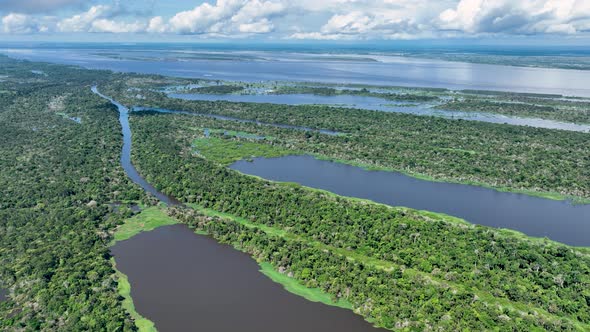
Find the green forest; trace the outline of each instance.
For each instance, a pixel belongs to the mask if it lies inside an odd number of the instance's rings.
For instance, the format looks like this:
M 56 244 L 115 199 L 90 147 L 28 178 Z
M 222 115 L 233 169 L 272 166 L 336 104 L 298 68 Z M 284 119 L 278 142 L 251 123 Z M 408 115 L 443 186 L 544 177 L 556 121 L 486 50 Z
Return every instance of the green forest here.
M 374 169 L 394 170 L 419 177 L 442 181 L 476 184 L 511 191 L 521 191 L 542 196 L 559 198 L 572 197 L 582 201 L 590 199 L 590 146 L 586 133 L 497 124 L 474 121 L 454 120 L 436 117 L 309 105 L 295 106 L 268 104 L 197 101 L 191 101 L 169 98 L 165 94 L 145 91 L 145 98 L 140 101 L 142 106 L 188 111 L 200 114 L 213 114 L 268 123 L 283 124 L 336 131 L 342 134 L 337 136 L 298 131 L 292 131 L 288 138 L 283 134 L 288 145 L 312 154 L 320 154 L 327 158 Z M 120 101 L 132 105 L 139 102 L 122 86 L 128 79 L 110 85 L 106 91 Z M 256 134 L 267 135 L 259 130 Z
M 590 327 L 590 249 L 569 247 L 546 239 L 530 238 L 515 232 L 474 225 L 453 217 L 343 197 L 291 183 L 277 183 L 242 174 L 226 167 L 235 160 L 306 153 L 376 169 L 395 170 L 443 181 L 471 182 L 493 187 L 584 199 L 590 198 L 590 155 L 587 134 L 339 108 L 216 102 L 191 102 L 167 98 L 162 92 L 145 89 L 138 100 L 136 86 L 166 86 L 177 80 L 153 75 L 124 74 L 0 58 L 0 206 L 0 288 L 8 290 L 8 299 L 0 304 L 0 331 L 133 331 L 148 323 L 131 308 L 128 279 L 116 270 L 108 247 L 115 241 L 128 239 L 138 232 L 178 221 L 247 253 L 263 265 L 284 273 L 301 286 L 317 289 L 373 323 L 391 330 L 440 330 L 587 331 Z M 128 106 L 160 107 L 260 121 L 268 125 L 191 115 L 133 112 L 130 117 L 133 134 L 132 161 L 142 176 L 156 188 L 179 199 L 184 205 L 165 208 L 129 180 L 120 164 L 122 140 L 117 108 L 90 91 L 92 85 Z M 280 127 L 272 124 L 303 126 L 314 130 Z M 337 135 L 321 134 L 317 129 L 337 130 Z
M 250 228 L 227 220 L 223 223 L 198 217 L 198 211 L 175 209 L 173 216 L 225 242 L 233 244 L 278 268 L 287 268 L 307 287 L 320 287 L 337 299 L 342 297 L 369 320 L 385 327 L 394 329 L 404 322 L 419 330 L 444 321 L 441 326 L 452 329 L 502 326 L 508 329 L 525 329 L 540 328 L 554 330 L 583 328 L 589 321 L 586 287 L 590 281 L 588 252 L 549 242 L 537 241 L 485 227 L 469 225 L 451 218 L 343 198 L 295 185 L 274 183 L 244 175 L 186 152 L 191 148 L 189 137 L 195 133 L 179 118 L 149 113 L 133 116 L 135 163 L 148 178 L 164 192 L 200 207 L 216 210 L 249 220 L 254 224 L 274 228 L 274 232 Z M 195 117 L 183 116 L 192 125 Z

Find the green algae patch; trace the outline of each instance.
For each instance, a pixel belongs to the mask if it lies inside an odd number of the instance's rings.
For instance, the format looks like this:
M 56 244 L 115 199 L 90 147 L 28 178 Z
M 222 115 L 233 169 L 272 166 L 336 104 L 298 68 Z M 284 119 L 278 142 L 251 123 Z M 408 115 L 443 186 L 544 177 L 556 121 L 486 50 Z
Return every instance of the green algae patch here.
M 309 301 L 322 303 L 328 305 L 352 310 L 353 308 L 352 304 L 346 301 L 341 299 L 335 302 L 330 295 L 317 288 L 309 288 L 303 285 L 296 280 L 278 272 L 270 263 L 258 263 L 261 268 L 261 272 L 273 281 L 282 285 L 289 292 L 302 297 Z
M 168 216 L 165 212 L 162 207 L 157 206 L 144 209 L 138 214 L 126 220 L 124 224 L 120 225 L 117 229 L 114 236 L 114 242 L 123 241 L 128 239 L 142 232 L 151 231 L 159 227 L 178 223 L 178 221 Z

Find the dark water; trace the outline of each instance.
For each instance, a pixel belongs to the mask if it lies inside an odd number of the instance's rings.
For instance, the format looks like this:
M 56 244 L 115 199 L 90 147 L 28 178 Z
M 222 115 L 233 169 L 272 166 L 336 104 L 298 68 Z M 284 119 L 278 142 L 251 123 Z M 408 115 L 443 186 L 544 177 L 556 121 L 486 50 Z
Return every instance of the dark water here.
M 154 196 L 161 201 L 169 205 L 177 205 L 181 204 L 179 201 L 172 197 L 164 194 L 159 191 L 145 180 L 136 170 L 131 161 L 132 135 L 129 122 L 129 110 L 123 105 L 104 95 L 99 92 L 96 86 L 91 88 L 94 93 L 108 100 L 118 108 L 119 112 L 119 118 L 122 129 L 123 141 L 123 146 L 121 156 L 121 164 L 127 174 L 132 181 Z
M 260 125 L 264 125 L 288 129 L 292 129 L 313 132 L 317 132 L 322 134 L 331 135 L 340 135 L 341 133 L 334 131 L 323 129 L 313 129 L 311 128 L 298 126 L 281 124 L 260 122 L 261 121 L 254 120 L 242 119 L 233 117 L 211 114 L 195 113 L 186 111 L 176 110 L 172 110 L 159 108 L 145 107 L 135 106 L 137 107 L 133 107 L 133 111 L 151 111 L 163 113 L 175 114 L 179 114 L 208 117 L 220 120 L 229 121 L 234 121 L 246 123 L 254 123 Z
M 8 290 L 1 288 L 0 289 L 0 304 L 8 299 Z
M 249 94 L 239 95 L 227 94 L 223 95 L 168 93 L 168 97 L 190 100 L 221 101 L 265 103 L 296 105 L 316 104 L 389 112 L 393 112 L 427 116 L 438 116 L 446 118 L 479 121 L 542 128 L 584 132 L 590 132 L 590 125 L 579 124 L 534 118 L 524 118 L 507 116 L 499 114 L 434 109 L 431 104 L 424 104 L 402 103 L 374 97 L 349 95 L 323 96 L 308 94 Z
M 57 63 L 78 65 L 93 69 L 109 69 L 114 71 L 159 74 L 170 76 L 255 82 L 264 81 L 304 81 L 349 84 L 355 83 L 360 84 L 398 86 L 438 87 L 453 89 L 473 89 L 555 94 L 590 97 L 590 76 L 587 71 L 544 68 L 517 67 L 409 58 L 387 55 L 361 55 L 357 61 L 336 61 L 338 54 L 312 55 L 280 51 L 249 51 L 239 52 L 225 51 L 224 55 L 233 55 L 234 59 L 207 57 L 189 58 L 176 54 L 172 48 L 164 51 L 151 49 L 147 45 L 141 50 L 136 50 L 131 58 L 119 51 L 116 45 L 107 45 L 103 51 L 110 53 L 118 53 L 124 55 L 115 59 L 97 54 L 100 50 L 92 49 L 54 48 L 50 49 L 28 48 L 3 48 L 0 52 L 16 58 Z M 375 61 L 366 61 L 362 59 L 368 57 Z M 200 53 L 208 53 L 205 48 Z
M 195 234 L 185 225 L 164 226 L 152 232 L 139 234 L 131 239 L 116 244 L 111 250 L 116 258 L 118 269 L 128 276 L 132 287 L 131 293 L 137 311 L 154 322 L 158 331 L 196 331 L 219 332 L 239 331 L 248 332 L 300 332 L 304 331 L 343 332 L 384 331 L 373 327 L 351 311 L 308 301 L 287 291 L 259 272 L 259 267 L 253 259 L 229 246 L 219 244 L 213 239 Z
M 495 227 L 513 229 L 534 237 L 547 237 L 553 240 L 576 246 L 590 246 L 590 205 L 574 205 L 569 202 L 544 199 L 521 194 L 499 192 L 494 190 L 476 186 L 434 182 L 416 179 L 399 173 L 379 171 L 367 171 L 361 168 L 333 162 L 318 160 L 310 156 L 288 156 L 279 158 L 256 158 L 253 162 L 241 161 L 234 163 L 231 168 L 246 173 L 277 181 L 296 182 L 306 186 L 327 190 L 342 195 L 367 199 L 393 206 L 402 206 L 418 209 L 439 212 L 462 218 L 472 223 Z

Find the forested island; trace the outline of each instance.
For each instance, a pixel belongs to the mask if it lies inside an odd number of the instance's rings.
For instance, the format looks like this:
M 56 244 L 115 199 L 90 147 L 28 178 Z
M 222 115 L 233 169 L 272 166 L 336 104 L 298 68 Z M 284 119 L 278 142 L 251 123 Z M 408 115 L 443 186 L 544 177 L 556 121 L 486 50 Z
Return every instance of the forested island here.
M 589 134 L 345 108 L 178 100 L 152 88 L 173 85 L 176 79 L 158 76 L 94 71 L 68 66 L 26 62 L 0 57 L 0 111 L 0 186 L 0 288 L 9 290 L 8 300 L 0 303 L 0 330 L 148 330 L 154 327 L 135 311 L 125 278 L 116 269 L 108 246 L 159 226 L 178 222 L 251 255 L 273 279 L 301 290 L 310 290 L 324 302 L 350 309 L 375 325 L 392 330 L 562 330 L 584 331 L 590 329 L 590 251 L 505 230 L 474 225 L 454 217 L 344 197 L 290 183 L 278 183 L 242 174 L 226 167 L 233 161 L 260 156 L 270 157 L 305 153 L 375 169 L 394 170 L 435 180 L 471 183 L 560 199 L 570 197 L 582 202 L 590 198 Z M 117 107 L 89 90 L 96 85 L 105 94 L 131 108 L 135 106 L 183 111 L 187 114 L 168 114 L 156 111 L 131 112 L 130 121 L 133 134 L 132 160 L 141 175 L 161 192 L 176 197 L 182 204 L 166 207 L 129 180 L 120 164 L 122 142 Z M 210 93 L 238 92 L 233 87 Z

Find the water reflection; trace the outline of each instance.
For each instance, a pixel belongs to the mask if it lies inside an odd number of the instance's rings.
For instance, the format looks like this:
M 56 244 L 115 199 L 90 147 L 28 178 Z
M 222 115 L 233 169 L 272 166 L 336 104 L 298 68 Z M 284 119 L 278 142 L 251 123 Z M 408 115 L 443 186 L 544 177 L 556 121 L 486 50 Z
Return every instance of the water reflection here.
M 98 55 L 99 49 L 49 49 L 3 48 L 0 52 L 17 58 L 66 64 L 75 64 L 94 69 L 107 69 L 123 72 L 132 72 L 196 78 L 203 77 L 223 80 L 257 82 L 262 81 L 297 81 L 398 86 L 438 87 L 458 90 L 469 89 L 540 93 L 590 97 L 590 75 L 583 70 L 520 67 L 454 62 L 424 59 L 412 59 L 389 55 L 369 56 L 379 61 L 331 61 L 329 57 L 324 60 L 316 56 L 310 59 L 306 55 L 297 53 L 248 51 L 244 52 L 224 52 L 236 55 L 236 59 L 216 59 L 212 57 L 190 58 L 181 58 L 171 50 L 151 50 L 146 48 L 134 51 L 134 57 L 111 58 Z M 112 45 L 106 50 L 110 53 L 118 52 L 116 46 Z M 143 60 L 141 56 L 152 57 L 152 60 Z M 153 55 L 157 53 L 166 53 L 165 57 Z M 330 56 L 337 58 L 336 53 Z

